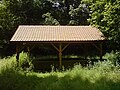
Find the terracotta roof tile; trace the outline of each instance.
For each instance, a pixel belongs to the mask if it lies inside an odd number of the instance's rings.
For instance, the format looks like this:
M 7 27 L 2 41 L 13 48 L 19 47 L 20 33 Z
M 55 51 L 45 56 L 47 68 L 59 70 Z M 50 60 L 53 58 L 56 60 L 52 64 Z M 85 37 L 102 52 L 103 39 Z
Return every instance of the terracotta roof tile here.
M 105 38 L 103 34 L 96 28 L 91 26 L 49 26 L 33 25 L 20 25 L 10 41 L 92 41 L 101 40 L 105 40 Z

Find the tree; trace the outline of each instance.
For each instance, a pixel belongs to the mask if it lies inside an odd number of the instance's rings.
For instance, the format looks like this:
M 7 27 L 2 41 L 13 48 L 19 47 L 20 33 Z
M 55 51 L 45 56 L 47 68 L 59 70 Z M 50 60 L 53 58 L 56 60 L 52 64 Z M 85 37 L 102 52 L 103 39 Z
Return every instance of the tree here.
M 40 14 L 41 12 L 41 6 L 40 8 L 41 2 L 37 0 L 4 0 L 3 4 L 6 6 L 7 10 L 7 12 L 9 12 L 14 15 L 21 18 L 21 24 L 36 24 L 37 20 L 36 22 L 36 17 L 38 21 L 40 16 L 40 15 L 43 16 Z
M 59 22 L 51 16 L 51 13 L 46 13 L 45 15 L 44 13 L 42 17 L 46 19 L 45 20 L 43 24 L 48 25 L 59 25 Z
M 82 3 L 81 4 L 81 0 L 2 0 L 0 3 L 0 35 L 1 33 L 0 40 L 0 46 L 5 49 L 8 45 L 8 47 L 12 45 L 8 43 L 10 42 L 9 41 L 16 30 L 18 26 L 19 25 L 23 24 L 36 25 L 41 25 L 45 24 L 50 25 L 84 25 L 88 24 L 87 19 L 89 16 L 89 10 L 88 10 L 86 5 Z
M 88 4 L 90 9 L 91 15 L 89 20 L 90 24 L 95 26 L 101 29 L 104 34 L 108 39 L 109 40 L 109 44 L 108 44 L 111 49 L 114 50 L 120 50 L 120 0 L 83 0 L 84 2 Z
M 75 8 L 74 6 L 70 5 L 70 9 L 69 13 L 71 20 L 69 22 L 70 25 L 85 25 L 89 24 L 87 21 L 87 20 L 89 17 L 89 11 L 86 5 L 84 4 L 79 4 L 79 6 Z
M 1 42 L 6 43 L 8 43 L 15 30 L 16 29 L 18 24 L 19 24 L 19 20 L 20 18 L 8 12 L 7 11 L 6 5 L 5 7 L 3 4 L 0 4 L 0 27 L 1 37 L 0 38 Z

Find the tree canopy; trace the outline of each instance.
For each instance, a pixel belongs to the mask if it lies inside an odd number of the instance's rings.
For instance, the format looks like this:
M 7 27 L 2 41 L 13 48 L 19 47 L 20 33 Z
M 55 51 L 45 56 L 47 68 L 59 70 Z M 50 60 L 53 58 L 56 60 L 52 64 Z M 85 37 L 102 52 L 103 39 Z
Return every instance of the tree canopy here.
M 120 0 L 1 0 L 0 3 L 0 44 L 0 48 L 5 48 L 7 44 L 8 47 L 9 45 L 9 41 L 14 33 L 19 24 L 43 25 L 43 24 L 48 25 L 88 25 L 90 24 L 100 28 L 105 35 L 110 41 L 110 48 L 117 50 L 120 48 L 120 24 Z
M 110 48 L 114 50 L 120 50 L 120 0 L 83 0 L 85 4 L 86 3 L 89 6 L 90 10 L 91 14 L 90 12 L 90 16 L 89 20 L 90 24 L 95 26 L 101 29 L 104 34 L 108 39 L 109 41 L 110 39 L 109 46 Z
M 0 43 L 1 43 L 0 46 L 3 47 L 5 43 L 6 45 L 8 44 L 10 39 L 14 33 L 19 24 L 29 24 L 36 25 L 34 24 L 40 25 L 38 24 L 55 25 L 84 25 L 88 24 L 87 19 L 89 16 L 89 10 L 87 10 L 87 7 L 83 4 L 82 4 L 80 0 L 75 0 L 71 1 L 65 0 L 1 0 L 0 5 L 0 34 L 1 32 Z

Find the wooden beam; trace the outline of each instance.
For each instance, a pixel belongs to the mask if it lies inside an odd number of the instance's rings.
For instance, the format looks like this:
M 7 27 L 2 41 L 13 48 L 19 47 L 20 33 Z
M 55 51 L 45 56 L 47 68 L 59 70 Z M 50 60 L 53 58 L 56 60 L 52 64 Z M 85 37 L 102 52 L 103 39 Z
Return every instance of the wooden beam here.
M 63 51 L 68 47 L 70 43 L 69 43 L 63 47 L 62 51 Z
M 100 40 L 98 41 L 12 41 L 12 43 L 19 44 L 24 44 L 22 43 L 29 44 L 46 44 L 47 42 L 47 44 L 51 43 L 55 44 L 64 43 L 64 44 L 71 43 L 75 44 L 86 43 L 90 43 L 88 44 L 93 43 L 99 43 L 107 41 L 105 40 Z
M 29 52 L 36 46 L 34 45 L 28 45 L 30 44 L 26 45 L 27 49 L 28 53 Z
M 63 47 L 62 48 L 62 43 L 59 43 L 59 47 L 57 47 L 52 43 L 50 44 L 58 51 L 59 55 L 59 66 L 61 70 L 62 68 L 62 52 L 67 48 L 69 44 L 68 44 Z
M 92 45 L 96 47 L 100 52 L 101 50 L 101 48 L 96 45 L 97 44 L 92 43 Z
M 59 49 L 52 43 L 51 44 L 59 53 Z
M 91 44 L 94 45 L 100 52 L 100 60 L 102 60 L 103 51 L 102 50 L 102 42 L 101 42 L 99 47 L 93 43 Z

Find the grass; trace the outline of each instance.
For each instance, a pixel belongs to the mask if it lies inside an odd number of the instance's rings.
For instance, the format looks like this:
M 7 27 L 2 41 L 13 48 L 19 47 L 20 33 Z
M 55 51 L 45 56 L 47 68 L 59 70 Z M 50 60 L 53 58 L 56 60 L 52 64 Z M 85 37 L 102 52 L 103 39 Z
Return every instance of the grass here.
M 11 57 L 0 60 L 0 90 L 120 90 L 120 73 L 119 66 L 115 66 L 109 61 L 99 62 L 97 63 L 93 66 L 89 65 L 88 67 L 83 67 L 80 65 L 76 65 L 71 69 L 64 71 L 54 71 L 43 73 L 38 73 L 31 71 L 19 69 L 21 68 L 16 68 L 17 64 L 15 60 L 15 56 Z M 20 56 L 21 60 L 26 60 L 26 58 L 27 58 L 25 54 L 23 54 Z

